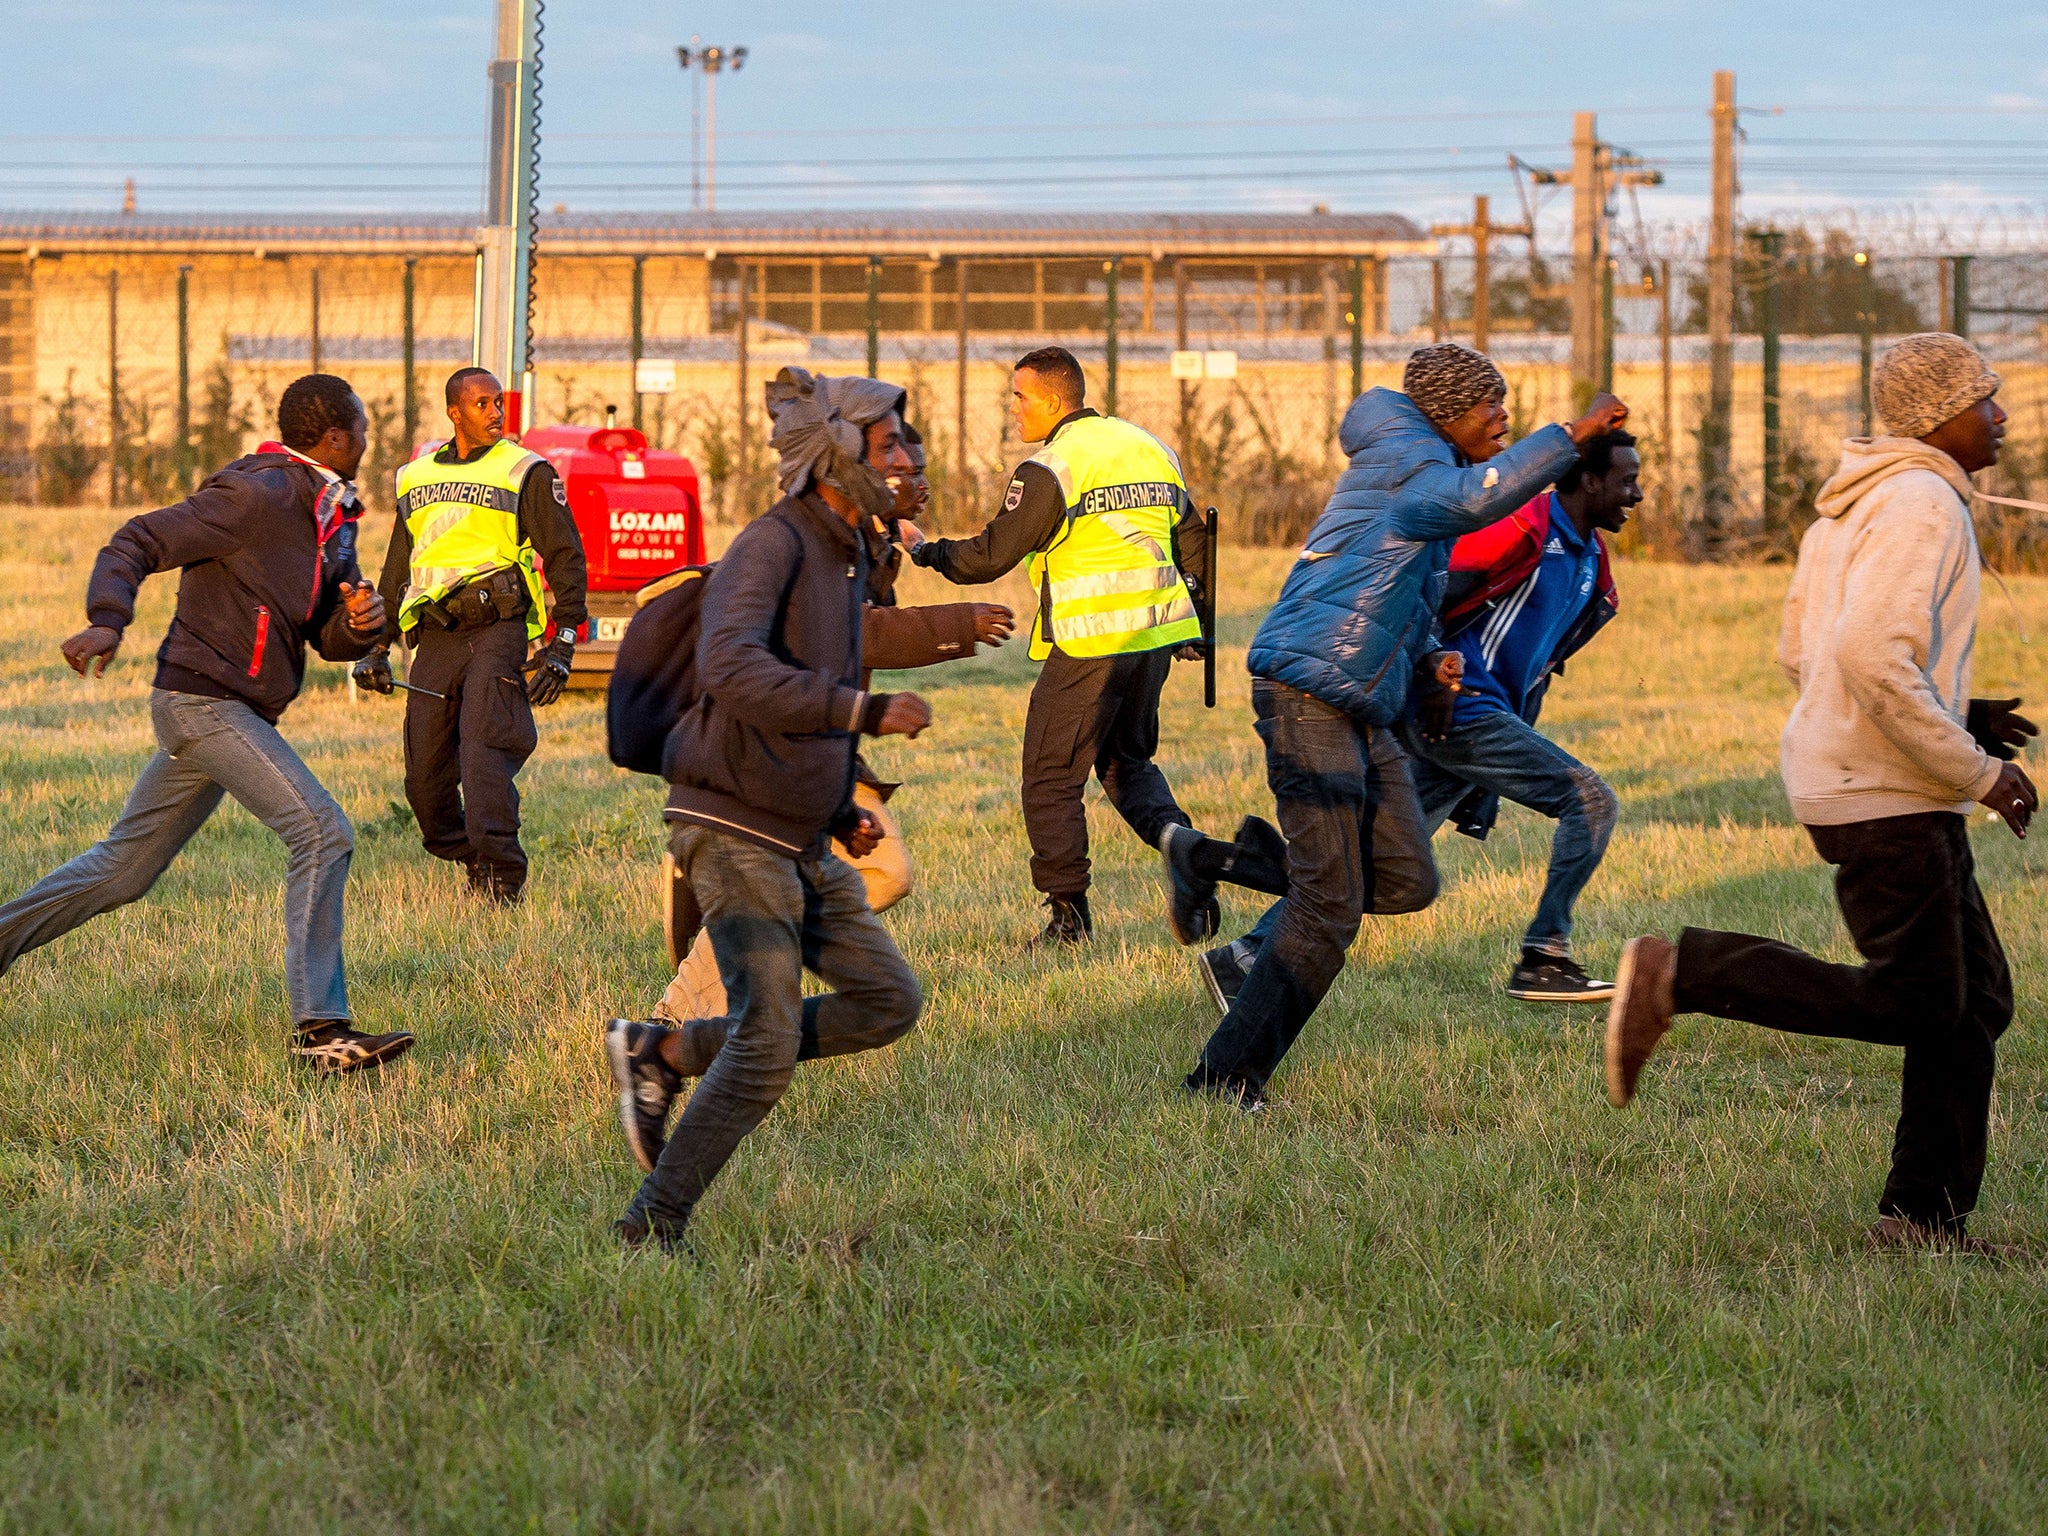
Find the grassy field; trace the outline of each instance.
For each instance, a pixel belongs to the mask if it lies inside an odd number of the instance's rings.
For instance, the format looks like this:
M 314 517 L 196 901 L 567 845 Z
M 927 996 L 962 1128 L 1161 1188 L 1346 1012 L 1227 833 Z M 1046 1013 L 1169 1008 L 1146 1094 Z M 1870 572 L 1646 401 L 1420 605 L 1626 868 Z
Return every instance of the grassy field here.
M 279 844 L 236 806 L 216 816 L 150 898 L 25 959 L 0 985 L 0 1531 L 1767 1531 L 2040 1530 L 2048 1491 L 2048 1326 L 2040 1267 L 1863 1253 L 1896 1105 L 1895 1056 L 1689 1020 L 1628 1113 L 1601 1099 L 1597 1010 L 1514 1005 L 1499 990 L 1547 856 L 1548 824 L 1512 809 L 1487 845 L 1444 836 L 1445 897 L 1428 914 L 1373 923 L 1255 1119 L 1172 1092 L 1214 1018 L 1187 955 L 1165 938 L 1154 859 L 1098 804 L 1097 943 L 1083 959 L 1030 962 L 1017 949 L 1036 925 L 1013 777 L 1031 667 L 1016 650 L 918 676 L 939 720 L 922 741 L 881 746 L 923 885 L 889 920 L 929 991 L 923 1027 L 891 1052 L 808 1069 L 700 1208 L 697 1266 L 618 1252 L 604 1229 L 634 1187 L 597 1045 L 603 1017 L 650 1006 L 664 981 L 655 892 L 658 792 L 608 767 L 595 699 L 553 709 L 523 787 L 535 877 L 522 910 L 481 913 L 418 847 L 401 796 L 397 703 L 347 699 L 341 668 L 319 664 L 284 727 L 357 824 L 348 937 L 358 1017 L 417 1029 L 420 1047 L 379 1082 L 308 1083 L 285 1063 Z M 1546 726 L 1621 790 L 1623 824 L 1581 910 L 1580 955 L 1604 969 L 1629 933 L 1693 922 L 1750 928 L 1846 955 L 1824 870 L 1787 814 L 1774 770 L 1787 691 L 1768 661 L 1784 570 L 1622 569 L 1623 616 L 1554 692 Z M 12 894 L 104 831 L 150 748 L 144 698 L 172 587 L 159 582 L 113 675 L 83 683 L 57 657 L 110 513 L 14 509 L 0 519 L 0 893 Z M 1981 827 L 1983 877 L 2019 974 L 1978 1231 L 2048 1250 L 2048 1051 L 2038 1036 L 2048 916 L 2041 851 Z M 1192 668 L 1170 688 L 1162 759 L 1198 822 L 1271 811 L 1243 684 L 1242 646 L 1285 561 L 1243 552 L 1228 579 L 1224 707 L 1205 716 Z M 2048 633 L 2048 580 L 1986 599 L 1977 691 L 2048 695 L 2033 635 Z

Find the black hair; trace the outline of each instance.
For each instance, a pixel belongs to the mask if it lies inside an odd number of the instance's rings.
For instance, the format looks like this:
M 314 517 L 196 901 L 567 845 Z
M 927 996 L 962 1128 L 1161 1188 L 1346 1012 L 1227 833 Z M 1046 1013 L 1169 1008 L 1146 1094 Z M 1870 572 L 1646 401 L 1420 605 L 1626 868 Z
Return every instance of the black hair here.
M 1612 467 L 1614 451 L 1618 449 L 1634 449 L 1637 445 L 1636 437 L 1624 429 L 1617 428 L 1590 438 L 1581 446 L 1579 459 L 1575 465 L 1557 479 L 1556 488 L 1563 492 L 1577 491 L 1584 475 L 1604 477 Z
M 284 390 L 278 405 L 279 438 L 287 447 L 303 450 L 314 446 L 330 429 L 351 430 L 365 411 L 348 381 L 338 376 L 318 373 L 299 377 Z
M 450 375 L 446 383 L 444 392 L 446 404 L 452 406 L 457 403 L 463 382 L 467 379 L 479 376 L 496 379 L 488 368 L 473 365 L 460 368 Z
M 1032 350 L 1019 359 L 1013 367 L 1013 371 L 1031 370 L 1047 383 L 1063 404 L 1072 410 L 1080 407 L 1085 397 L 1085 380 L 1080 364 L 1071 352 L 1060 346 L 1047 346 Z

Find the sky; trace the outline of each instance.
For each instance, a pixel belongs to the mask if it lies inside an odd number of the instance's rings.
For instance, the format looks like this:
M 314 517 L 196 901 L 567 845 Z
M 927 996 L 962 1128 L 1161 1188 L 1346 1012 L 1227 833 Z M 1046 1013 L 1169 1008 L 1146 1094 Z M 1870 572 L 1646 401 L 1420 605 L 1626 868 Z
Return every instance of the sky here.
M 1668 0 L 1451 0 L 1451 4 L 1222 3 L 1218 0 L 1041 0 L 1036 4 L 659 4 L 550 0 L 543 58 L 543 204 L 584 212 L 691 208 L 691 84 L 674 51 L 693 37 L 750 52 L 717 89 L 719 207 L 1054 210 L 1401 211 L 1426 220 L 1461 215 L 1486 192 L 1499 219 L 1520 206 L 1506 157 L 1563 168 L 1575 111 L 1596 110 L 1602 137 L 1642 155 L 1667 178 L 1622 210 L 1653 224 L 1695 219 L 1705 206 L 1712 70 L 1733 68 L 1742 107 L 1744 210 L 1856 211 L 1867 219 L 2048 221 L 2048 4 L 1978 9 L 1882 0 L 1862 4 Z M 132 175 L 139 211 L 474 211 L 480 206 L 492 5 L 361 0 L 304 8 L 242 0 L 11 0 L 9 80 L 0 108 L 0 208 L 115 210 Z M 1567 198 L 1553 191 L 1539 209 L 1546 228 L 1560 224 Z

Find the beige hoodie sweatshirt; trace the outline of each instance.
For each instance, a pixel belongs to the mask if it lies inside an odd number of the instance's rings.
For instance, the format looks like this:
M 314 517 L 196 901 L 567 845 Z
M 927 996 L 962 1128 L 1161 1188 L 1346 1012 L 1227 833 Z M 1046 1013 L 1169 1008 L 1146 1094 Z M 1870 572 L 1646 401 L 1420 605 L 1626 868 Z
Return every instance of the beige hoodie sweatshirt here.
M 1965 730 L 1980 583 L 1979 555 L 1967 501 L 1971 484 L 1956 460 L 1916 439 L 1885 436 L 1845 441 L 1840 466 L 1815 499 L 1820 518 L 1805 534 L 1785 608 L 1778 660 L 1800 693 L 1781 739 L 1781 770 L 1795 814 L 1804 825 L 1831 825 L 1933 811 L 1966 811 L 1995 783 L 2000 767 Z

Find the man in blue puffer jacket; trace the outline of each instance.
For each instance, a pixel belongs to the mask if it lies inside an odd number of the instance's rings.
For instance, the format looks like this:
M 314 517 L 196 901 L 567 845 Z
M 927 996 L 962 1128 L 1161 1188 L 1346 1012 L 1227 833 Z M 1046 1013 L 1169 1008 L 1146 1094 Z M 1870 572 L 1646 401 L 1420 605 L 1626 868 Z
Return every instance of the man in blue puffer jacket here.
M 1225 975 L 1230 946 L 1203 957 L 1225 1014 L 1185 1085 L 1257 1109 L 1267 1080 L 1334 980 L 1364 914 L 1420 910 L 1437 894 L 1428 834 L 1393 726 L 1408 708 L 1411 684 L 1423 687 L 1422 710 L 1445 710 L 1461 673 L 1458 655 L 1440 650 L 1435 625 L 1453 542 L 1517 509 L 1577 462 L 1578 444 L 1625 421 L 1627 406 L 1605 393 L 1573 424 L 1546 426 L 1509 449 L 1505 379 L 1484 355 L 1449 342 L 1418 350 L 1404 370 L 1403 393 L 1375 387 L 1351 404 L 1339 437 L 1351 460 L 1249 651 L 1254 704 L 1285 838 L 1288 895 L 1262 919 L 1257 957 L 1243 976 Z M 1179 934 L 1201 936 L 1181 915 L 1207 907 L 1217 875 L 1229 878 L 1231 847 L 1188 832 L 1165 848 Z

